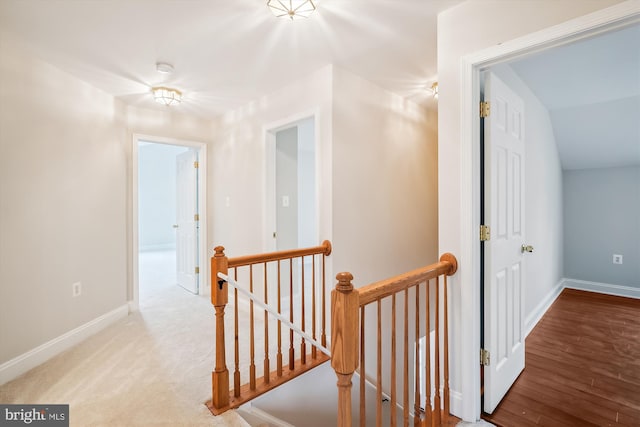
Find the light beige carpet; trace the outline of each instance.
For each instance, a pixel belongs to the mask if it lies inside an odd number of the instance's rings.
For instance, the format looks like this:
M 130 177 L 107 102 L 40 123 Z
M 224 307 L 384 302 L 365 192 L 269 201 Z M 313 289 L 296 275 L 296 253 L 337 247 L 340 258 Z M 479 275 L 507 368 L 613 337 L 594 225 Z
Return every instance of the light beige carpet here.
M 51 403 L 70 404 L 70 426 L 248 426 L 236 412 L 230 411 L 218 417 L 213 417 L 204 404 L 211 396 L 211 372 L 214 360 L 213 343 L 214 320 L 212 307 L 208 299 L 190 294 L 177 286 L 170 286 L 163 289 L 141 302 L 141 312 L 133 314 L 100 332 L 73 348 L 0 387 L 0 403 Z

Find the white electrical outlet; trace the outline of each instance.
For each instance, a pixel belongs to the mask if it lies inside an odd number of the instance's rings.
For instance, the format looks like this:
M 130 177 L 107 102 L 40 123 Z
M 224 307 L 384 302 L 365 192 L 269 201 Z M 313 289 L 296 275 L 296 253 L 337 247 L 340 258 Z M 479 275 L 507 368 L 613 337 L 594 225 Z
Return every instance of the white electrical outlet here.
M 76 282 L 72 284 L 72 296 L 75 297 L 80 296 L 82 292 L 82 286 L 81 282 Z
M 623 264 L 623 255 L 618 254 L 614 254 L 613 257 L 613 264 Z

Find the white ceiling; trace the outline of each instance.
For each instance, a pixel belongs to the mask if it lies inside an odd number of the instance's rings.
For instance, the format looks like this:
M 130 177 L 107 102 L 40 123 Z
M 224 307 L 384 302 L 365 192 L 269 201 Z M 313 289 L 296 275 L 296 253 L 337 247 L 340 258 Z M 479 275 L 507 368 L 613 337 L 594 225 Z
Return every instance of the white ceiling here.
M 579 169 L 630 166 L 640 166 L 640 23 L 629 27 L 613 31 L 529 56 L 509 64 L 549 110 L 563 169 Z
M 16 0 L 0 0 L 0 37 L 14 42 L 45 60 L 130 104 L 163 109 L 151 100 L 150 87 L 160 84 L 176 87 L 184 92 L 184 103 L 177 108 L 186 113 L 210 117 L 235 108 L 284 86 L 289 82 L 331 63 L 351 71 L 391 91 L 421 103 L 432 102 L 427 89 L 436 78 L 436 14 L 463 1 L 456 0 L 320 0 L 317 11 L 308 20 L 292 21 L 274 18 L 266 5 L 266 0 Z M 175 71 L 168 79 L 155 71 L 156 61 L 165 61 L 174 65 Z

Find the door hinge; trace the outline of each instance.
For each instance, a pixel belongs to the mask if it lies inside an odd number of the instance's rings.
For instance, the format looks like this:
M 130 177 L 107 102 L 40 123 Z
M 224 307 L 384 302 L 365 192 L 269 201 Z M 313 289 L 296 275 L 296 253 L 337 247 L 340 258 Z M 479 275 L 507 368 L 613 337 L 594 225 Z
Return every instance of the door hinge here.
M 483 118 L 489 117 L 490 113 L 490 102 L 486 101 L 482 101 L 484 102 L 480 102 L 480 117 Z
M 195 274 L 199 274 L 200 272 L 199 266 L 196 266 L 195 269 Z
M 480 351 L 480 362 L 482 366 L 489 366 L 490 364 L 490 354 L 488 350 L 482 349 Z
M 199 214 L 194 214 L 194 221 L 199 221 Z
M 480 228 L 480 241 L 489 241 L 490 239 L 490 227 L 486 225 L 481 225 Z
M 193 163 L 194 168 L 199 168 L 199 163 L 198 161 L 194 161 L 194 165 Z

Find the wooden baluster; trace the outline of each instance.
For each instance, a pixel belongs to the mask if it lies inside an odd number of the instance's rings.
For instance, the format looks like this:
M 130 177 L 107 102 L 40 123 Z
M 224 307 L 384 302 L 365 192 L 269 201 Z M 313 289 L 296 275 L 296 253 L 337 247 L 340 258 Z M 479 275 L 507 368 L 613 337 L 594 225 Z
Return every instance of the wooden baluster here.
M 215 248 L 215 253 L 211 260 L 212 283 L 211 290 L 211 300 L 215 309 L 216 331 L 216 361 L 214 370 L 212 373 L 212 407 L 220 409 L 229 405 L 229 375 L 225 358 L 225 338 L 224 315 L 225 307 L 228 302 L 228 287 L 226 283 L 218 278 L 218 273 L 222 273 L 226 275 L 228 272 L 228 260 L 224 253 L 224 247 L 220 246 Z
M 235 366 L 234 373 L 234 397 L 240 397 L 240 384 L 239 355 L 239 320 L 238 297 L 238 290 L 234 287 L 234 362 Z M 238 273 L 237 268 L 234 268 L 234 279 L 237 283 Z
M 409 295 L 408 287 L 404 293 L 404 340 L 403 344 L 404 349 L 403 372 L 403 426 L 408 427 L 409 423 L 409 365 L 408 324 L 408 317 L 409 307 L 408 303 Z
M 415 286 L 416 291 L 415 302 L 415 326 L 414 341 L 415 345 L 414 368 L 414 383 L 415 387 L 414 392 L 414 426 L 419 426 L 420 424 L 420 371 L 420 363 L 419 365 L 420 357 L 419 349 L 420 311 L 420 285 Z
M 439 316 L 439 277 L 436 277 L 435 282 L 435 342 L 434 371 L 435 383 L 434 408 L 434 425 L 439 426 L 441 425 L 441 409 L 440 386 L 440 364 L 439 349 L 440 345 Z
M 425 425 L 431 427 L 433 420 L 433 412 L 431 404 L 431 343 L 430 336 L 431 338 L 430 323 L 430 284 L 428 279 L 426 282 L 426 298 L 425 302 L 426 306 L 426 315 L 425 328 L 426 332 L 425 341 L 425 376 L 426 388 L 425 393 L 426 398 L 425 405 Z
M 306 332 L 305 325 L 305 276 L 304 259 L 303 255 L 300 260 L 301 264 L 301 325 L 302 332 Z M 303 365 L 306 364 L 306 342 L 303 337 L 301 340 L 301 362 Z
M 277 327 L 277 376 L 281 377 L 283 373 L 282 341 L 282 331 L 281 320 L 278 320 Z M 281 268 L 280 259 L 277 262 L 277 309 L 279 314 L 281 314 Z
M 444 323 L 444 370 L 444 389 L 443 393 L 444 403 L 444 407 L 443 412 L 446 418 L 448 418 L 450 414 L 450 401 L 449 378 L 449 346 L 448 339 L 449 341 L 448 324 L 448 289 L 447 276 L 450 276 L 456 273 L 458 265 L 456 257 L 450 253 L 445 253 L 440 257 L 440 261 L 444 261 L 449 262 L 451 266 L 449 271 L 444 276 L 444 292 L 443 299 L 444 315 L 443 319 Z
M 290 322 L 294 324 L 294 305 L 293 301 L 294 297 L 293 290 L 293 261 L 290 257 L 289 262 L 289 295 L 290 305 L 289 309 L 290 315 Z M 289 370 L 293 370 L 295 367 L 295 361 L 294 338 L 294 333 L 292 329 L 290 329 L 289 332 L 290 345 L 289 350 Z
M 263 376 L 265 384 L 269 384 L 270 380 L 269 342 L 268 315 L 268 311 L 264 309 L 264 349 L 265 353 L 264 358 L 264 374 Z M 264 269 L 264 303 L 268 305 L 268 282 L 267 271 L 268 267 L 266 261 L 263 265 Z
M 352 282 L 353 276 L 349 273 L 339 273 L 337 277 L 338 283 L 331 294 L 331 337 L 332 341 L 331 345 L 332 353 L 331 365 L 335 371 L 338 379 L 337 383 L 338 389 L 338 412 L 337 427 L 352 427 L 351 399 L 352 377 L 358 366 L 358 357 L 359 330 L 358 325 L 359 293 L 354 290 Z
M 326 277 L 325 270 L 326 272 L 325 265 L 326 256 L 324 253 L 322 256 L 322 311 L 321 315 L 322 319 L 321 342 L 322 346 L 326 348 L 326 287 Z
M 395 427 L 397 425 L 396 414 L 396 343 L 396 296 L 395 292 L 392 296 L 391 325 L 391 355 L 390 359 L 391 367 L 391 396 L 390 407 L 391 405 L 390 416 L 391 418 L 390 423 L 391 427 Z
M 360 427 L 366 427 L 366 406 L 365 383 L 366 374 L 365 365 L 365 353 L 366 355 L 365 340 L 366 335 L 365 332 L 365 307 L 363 306 L 360 310 L 360 380 Z
M 256 386 L 255 361 L 255 337 L 254 314 L 254 304 L 253 300 L 250 300 L 250 390 L 255 390 Z M 249 281 L 250 291 L 253 295 L 253 265 L 249 265 L 250 278 Z
M 382 340 L 381 301 L 379 298 L 377 301 L 377 367 L 376 398 L 377 403 L 376 410 L 376 426 L 381 427 L 382 423 Z
M 443 334 L 444 344 L 444 392 L 443 396 L 444 402 L 444 409 L 443 411 L 444 417 L 448 417 L 450 413 L 450 401 L 449 378 L 449 359 L 448 336 L 448 309 L 447 286 L 447 277 L 445 274 L 444 279 L 443 306 L 444 310 L 443 320 L 444 324 L 444 330 Z
M 316 339 L 316 298 L 316 255 L 313 255 L 312 258 L 312 337 L 315 341 Z M 316 346 L 312 346 L 311 353 L 314 360 L 317 356 L 317 350 Z

